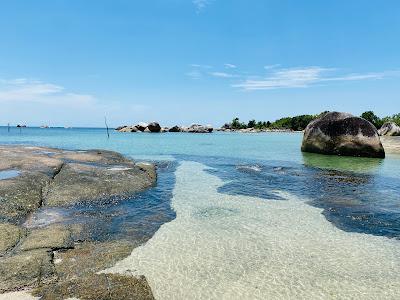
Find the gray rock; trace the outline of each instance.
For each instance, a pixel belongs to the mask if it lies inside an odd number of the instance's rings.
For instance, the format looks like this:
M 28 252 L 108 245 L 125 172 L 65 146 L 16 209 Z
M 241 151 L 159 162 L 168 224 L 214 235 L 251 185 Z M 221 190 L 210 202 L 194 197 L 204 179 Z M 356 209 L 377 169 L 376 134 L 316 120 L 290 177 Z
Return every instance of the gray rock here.
M 25 251 L 44 248 L 45 249 L 50 249 L 54 250 L 59 249 L 65 249 L 73 247 L 73 242 L 70 230 L 66 226 L 58 225 L 53 225 L 45 228 L 34 229 L 27 237 L 20 246 L 20 250 Z
M 148 126 L 148 124 L 146 123 L 140 122 L 142 123 L 137 124 L 136 127 L 138 130 L 143 132 Z
M 169 132 L 181 132 L 182 130 L 180 126 L 174 125 L 176 126 L 171 127 L 169 130 Z
M 154 298 L 151 289 L 144 276 L 140 276 L 136 277 L 132 276 L 126 276 L 118 274 L 91 274 L 90 276 L 80 277 L 69 280 L 60 282 L 53 286 L 45 286 L 34 291 L 34 295 L 39 297 L 44 300 L 73 298 L 74 299 L 99 299 L 122 300 L 126 299 L 143 300 L 153 300 Z
M 12 249 L 20 240 L 24 235 L 25 234 L 25 230 L 18 226 L 13 225 L 9 223 L 0 223 L 0 257 L 4 255 L 8 251 Z
M 117 131 L 122 132 L 135 132 L 139 131 L 137 127 L 135 126 L 125 126 Z
M 382 126 L 378 131 L 379 135 L 382 136 L 400 136 L 400 126 L 393 122 L 387 122 L 382 125 Z
M 149 123 L 147 127 L 150 131 L 150 132 L 154 132 L 157 133 L 161 131 L 161 125 L 160 127 L 159 123 L 155 122 L 150 122 L 152 123 Z
M 49 206 L 64 206 L 74 204 L 81 202 L 98 202 L 113 197 L 124 197 L 143 190 L 153 185 L 156 181 L 148 173 L 134 164 L 114 165 L 100 166 L 102 165 L 90 165 L 78 163 L 67 163 L 49 185 L 44 194 L 44 203 Z
M 121 131 L 128 126 L 124 125 L 122 126 L 120 126 L 114 129 L 117 131 Z
M 214 129 L 210 126 L 205 126 L 197 124 L 192 124 L 186 131 L 190 133 L 211 133 L 213 130 Z
M 45 283 L 48 283 L 55 280 L 55 270 L 52 261 L 52 254 L 45 250 L 41 249 L 42 250 L 35 250 L 23 252 L 14 256 L 4 258 L 0 260 L 0 293 L 1 293 L 18 289 L 25 287 L 35 287 Z
M 301 150 L 304 152 L 311 152 L 323 154 L 370 157 L 381 158 L 385 158 L 385 153 L 376 129 L 371 123 L 364 119 L 345 113 L 333 112 L 329 112 L 311 122 L 305 129 Z

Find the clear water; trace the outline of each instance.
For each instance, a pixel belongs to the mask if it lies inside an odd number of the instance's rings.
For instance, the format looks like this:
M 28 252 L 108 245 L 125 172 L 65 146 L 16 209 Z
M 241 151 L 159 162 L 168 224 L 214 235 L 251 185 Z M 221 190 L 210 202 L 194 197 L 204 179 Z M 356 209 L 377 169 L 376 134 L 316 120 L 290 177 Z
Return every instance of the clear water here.
M 0 170 L 0 180 L 3 180 L 12 178 L 16 177 L 20 175 L 20 171 L 11 169 L 9 170 Z
M 300 149 L 302 135 L 289 133 L 244 134 L 228 133 L 202 134 L 136 134 L 112 132 L 109 140 L 103 129 L 44 129 L 34 128 L 12 129 L 9 134 L 6 128 L 0 128 L 0 144 L 27 144 L 74 149 L 90 149 L 97 148 L 115 150 L 135 159 L 147 159 L 174 166 L 166 169 L 159 168 L 160 179 L 157 187 L 126 202 L 111 202 L 99 207 L 79 207 L 72 211 L 42 212 L 68 220 L 106 218 L 108 226 L 100 226 L 93 235 L 99 239 L 109 236 L 140 236 L 147 242 L 133 251 L 132 255 L 109 271 L 116 272 L 130 272 L 146 275 L 157 298 L 228 299 L 303 298 L 353 298 L 362 294 L 365 299 L 390 298 L 397 299 L 400 295 L 398 272 L 400 258 L 400 155 L 388 155 L 385 160 L 301 154 Z M 102 216 L 101 211 L 111 212 Z

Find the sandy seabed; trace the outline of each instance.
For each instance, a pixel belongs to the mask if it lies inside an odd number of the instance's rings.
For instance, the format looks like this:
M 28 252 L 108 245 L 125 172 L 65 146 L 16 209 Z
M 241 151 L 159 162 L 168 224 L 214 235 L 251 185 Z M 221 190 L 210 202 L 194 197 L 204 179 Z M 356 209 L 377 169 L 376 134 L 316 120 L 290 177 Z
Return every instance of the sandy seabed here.
M 224 184 L 221 180 L 205 171 L 206 166 L 193 162 L 183 162 L 176 171 L 176 182 L 172 204 L 177 214 L 176 219 L 163 225 L 147 243 L 133 250 L 131 255 L 103 272 L 125 273 L 146 276 L 156 299 L 354 299 L 400 299 L 400 241 L 371 235 L 345 232 L 338 229 L 326 220 L 320 210 L 291 195 L 278 191 L 274 191 L 287 200 L 267 200 L 244 196 L 234 196 L 218 193 L 217 189 Z

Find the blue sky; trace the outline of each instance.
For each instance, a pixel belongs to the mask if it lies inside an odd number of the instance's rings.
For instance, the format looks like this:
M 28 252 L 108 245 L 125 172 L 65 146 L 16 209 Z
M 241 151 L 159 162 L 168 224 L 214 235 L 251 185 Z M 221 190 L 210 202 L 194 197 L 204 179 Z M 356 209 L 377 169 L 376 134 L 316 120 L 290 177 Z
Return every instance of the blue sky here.
M 380 1 L 260 0 L 150 0 L 144 1 L 58 0 L 38 1 L 2 0 L 0 4 L 0 124 L 23 123 L 34 125 L 102 126 L 105 113 L 111 126 L 156 120 L 165 125 L 200 123 L 208 123 L 218 126 L 236 116 L 244 120 L 252 119 L 273 120 L 283 116 L 335 110 L 357 113 L 372 109 L 382 116 L 400 112 L 400 1 Z

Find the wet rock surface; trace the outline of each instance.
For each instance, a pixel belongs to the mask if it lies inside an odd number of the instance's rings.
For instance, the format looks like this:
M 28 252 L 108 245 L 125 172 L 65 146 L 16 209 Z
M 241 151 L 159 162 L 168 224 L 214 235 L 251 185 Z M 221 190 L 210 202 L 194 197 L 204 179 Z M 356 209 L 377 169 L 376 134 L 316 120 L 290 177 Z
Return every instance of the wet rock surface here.
M 139 240 L 127 242 L 116 239 L 98 243 L 89 232 L 90 229 L 79 223 L 59 223 L 57 219 L 47 224 L 45 220 L 38 226 L 28 226 L 27 219 L 39 209 L 63 207 L 67 208 L 80 203 L 95 203 L 116 198 L 120 201 L 155 184 L 157 176 L 154 165 L 149 163 L 136 163 L 115 152 L 102 150 L 72 151 L 38 147 L 10 146 L 0 146 L 0 170 L 18 170 L 17 176 L 0 180 L 0 293 L 28 289 L 41 299 L 64 299 L 75 297 L 82 299 L 153 299 L 151 290 L 144 277 L 105 275 L 95 274 L 130 254 L 133 248 L 140 244 Z
M 371 123 L 364 119 L 346 113 L 330 112 L 323 115 L 309 124 L 305 130 L 301 150 L 304 152 L 308 152 L 324 154 L 350 156 L 370 157 L 381 158 L 385 158 L 385 152 L 380 140 L 377 130 Z
M 24 251 L 37 249 L 48 248 L 55 250 L 56 249 L 67 249 L 73 247 L 72 232 L 68 227 L 60 225 L 53 225 L 45 228 L 41 228 L 32 230 L 27 238 L 23 242 L 20 247 L 21 250 Z
M 69 163 L 63 167 L 59 173 L 47 187 L 44 197 L 44 204 L 51 206 L 62 206 L 69 205 L 85 201 L 100 201 L 112 197 L 123 197 L 143 190 L 153 185 L 155 181 L 152 170 L 152 175 L 148 175 L 147 171 L 132 164 L 128 164 L 109 166 L 90 165 L 77 163 Z M 154 166 L 150 165 L 148 169 L 154 169 Z
M 0 223 L 0 257 L 5 255 L 7 251 L 13 248 L 20 240 L 25 234 L 25 230 L 22 228 L 9 223 Z
M 53 263 L 52 253 L 44 248 L 39 250 L 25 251 L 9 257 L 6 257 L 0 260 L 0 278 L 2 279 L 0 282 L 0 293 L 13 290 L 17 290 L 26 287 L 35 287 L 56 280 L 55 269 Z

